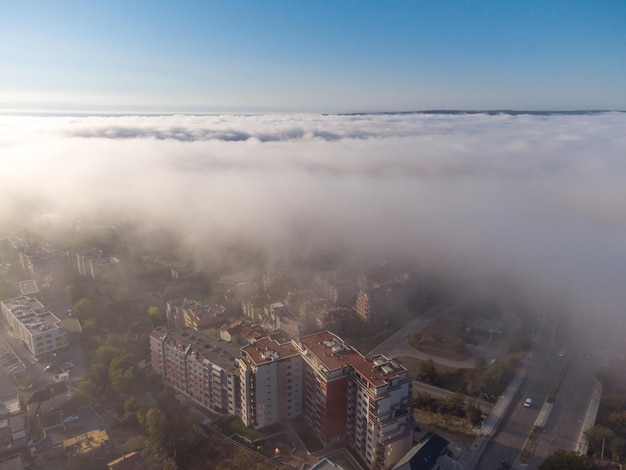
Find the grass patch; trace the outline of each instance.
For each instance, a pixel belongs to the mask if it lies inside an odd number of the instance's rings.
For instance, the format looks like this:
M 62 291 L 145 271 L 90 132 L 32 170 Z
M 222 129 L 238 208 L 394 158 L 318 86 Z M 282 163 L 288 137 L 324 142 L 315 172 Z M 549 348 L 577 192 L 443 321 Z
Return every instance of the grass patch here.
M 528 463 L 530 457 L 534 451 L 538 441 L 539 435 L 541 432 L 542 428 L 538 427 L 539 426 L 534 426 L 529 435 L 526 441 L 519 459 L 522 463 Z
M 247 427 L 240 418 L 230 416 L 220 422 L 219 427 L 221 433 L 227 436 L 230 436 L 234 434 L 238 434 L 251 441 L 263 438 L 266 434 L 263 432 Z
M 323 447 L 322 443 L 319 440 L 311 427 L 308 425 L 303 417 L 299 417 L 290 421 L 290 425 L 298 436 L 309 452 L 313 453 L 322 449 Z
M 470 447 L 479 432 L 466 419 L 448 415 L 444 415 L 437 413 L 432 413 L 424 410 L 414 409 L 414 415 L 415 421 L 419 424 L 424 424 L 438 431 L 444 431 L 441 433 L 454 437 L 454 442 L 465 447 Z

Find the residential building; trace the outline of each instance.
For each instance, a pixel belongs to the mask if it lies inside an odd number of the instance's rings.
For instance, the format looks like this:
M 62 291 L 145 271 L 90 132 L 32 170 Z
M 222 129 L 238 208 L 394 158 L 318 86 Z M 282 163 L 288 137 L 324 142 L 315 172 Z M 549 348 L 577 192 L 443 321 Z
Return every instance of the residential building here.
M 182 298 L 168 301 L 166 307 L 166 316 L 169 325 L 175 328 L 189 327 L 198 330 L 219 326 L 227 320 L 224 307 L 216 304 L 210 305 L 201 303 L 192 299 Z
M 41 285 L 49 285 L 53 280 L 64 277 L 67 273 L 66 269 L 67 263 L 67 257 L 65 253 L 59 250 L 52 249 L 41 247 L 32 247 L 25 249 L 19 253 L 20 262 L 25 273 L 36 280 Z
M 264 308 L 264 313 L 261 317 L 260 321 L 261 327 L 269 331 L 279 330 L 286 334 L 290 338 L 298 339 L 303 334 L 306 328 L 305 323 L 294 316 L 285 305 L 279 302 L 266 305 Z
M 68 253 L 73 267 L 83 276 L 95 279 L 104 273 L 109 271 L 119 264 L 119 259 L 103 253 L 103 251 L 98 249 L 93 248 L 91 249 L 84 250 Z
M 245 300 L 241 303 L 243 315 L 253 321 L 258 321 L 260 317 L 263 313 L 264 306 L 270 301 L 270 296 L 267 294 L 263 294 L 259 295 L 254 295 Z
M 317 273 L 314 277 L 314 284 L 320 293 L 323 296 L 334 304 L 345 305 L 343 306 L 353 305 L 355 296 L 357 292 L 357 285 L 355 280 L 351 279 L 343 279 L 334 271 L 328 271 L 326 272 Z
M 293 343 L 289 342 L 280 344 L 276 341 L 269 338 L 264 338 L 241 349 L 241 355 L 237 360 L 240 375 L 241 393 L 241 418 L 248 427 L 261 428 L 301 415 L 303 406 L 302 359 L 300 353 Z
M 15 336 L 23 342 L 36 358 L 69 347 L 66 331 L 62 328 L 60 319 L 51 312 L 45 308 L 43 304 L 33 297 L 21 296 L 0 302 L 3 316 Z
M 234 367 L 234 355 L 239 349 L 234 347 L 227 351 L 223 344 L 216 339 L 198 332 L 190 328 L 168 331 L 159 327 L 152 331 L 150 337 L 151 359 L 153 370 L 177 390 L 183 393 L 202 406 L 215 411 L 237 415 L 239 406 L 238 379 L 238 374 Z
M 325 446 L 344 443 L 357 455 L 361 457 L 368 468 L 388 468 L 397 462 L 408 450 L 412 443 L 412 400 L 411 379 L 406 369 L 400 364 L 381 355 L 366 358 L 331 332 L 324 332 L 304 337 L 292 342 L 297 345 L 304 362 L 304 387 L 305 393 L 303 411 L 304 418 Z
M 371 288 L 359 290 L 356 298 L 355 309 L 360 318 L 364 321 L 370 321 L 377 315 L 405 310 L 407 307 L 407 303 L 409 292 L 409 284 L 405 281 L 395 281 L 384 284 L 374 284 Z
M 11 264 L 19 262 L 20 260 L 19 254 L 23 251 L 29 248 L 29 244 L 24 240 L 14 236 L 10 236 L 3 239 L 0 245 L 1 248 L 2 262 Z

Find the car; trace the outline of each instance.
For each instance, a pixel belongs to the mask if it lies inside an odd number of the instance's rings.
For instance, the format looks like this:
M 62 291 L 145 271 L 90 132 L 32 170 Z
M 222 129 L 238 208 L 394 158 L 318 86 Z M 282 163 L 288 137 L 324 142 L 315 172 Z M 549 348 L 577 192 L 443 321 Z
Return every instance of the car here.
M 65 424 L 69 424 L 75 422 L 79 420 L 79 417 L 74 415 L 63 418 L 63 423 Z
M 530 408 L 532 405 L 532 400 L 531 398 L 527 398 L 524 403 L 524 407 Z
M 564 352 L 563 350 L 559 352 L 558 356 L 561 358 L 565 356 L 565 350 Z
M 62 368 L 65 370 L 69 370 L 74 368 L 76 366 L 71 362 L 64 362 Z
M 594 357 L 590 354 L 587 354 L 586 357 L 587 360 L 592 360 L 593 358 Z

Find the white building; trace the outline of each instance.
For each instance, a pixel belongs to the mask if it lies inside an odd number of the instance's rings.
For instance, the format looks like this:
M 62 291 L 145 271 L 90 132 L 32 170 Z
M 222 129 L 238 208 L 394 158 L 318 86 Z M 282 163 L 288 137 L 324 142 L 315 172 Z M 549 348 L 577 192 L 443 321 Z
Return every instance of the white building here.
M 35 298 L 23 296 L 5 300 L 0 303 L 3 315 L 14 335 L 24 343 L 35 357 L 39 357 L 66 348 L 68 344 L 66 332 L 60 325 L 61 320 L 48 310 Z
M 241 348 L 241 356 L 237 360 L 240 372 L 241 412 L 241 418 L 248 427 L 261 428 L 301 415 L 302 410 L 303 391 L 302 386 L 302 359 L 298 350 L 292 343 L 285 343 L 281 344 L 268 338 L 263 338 L 253 344 Z

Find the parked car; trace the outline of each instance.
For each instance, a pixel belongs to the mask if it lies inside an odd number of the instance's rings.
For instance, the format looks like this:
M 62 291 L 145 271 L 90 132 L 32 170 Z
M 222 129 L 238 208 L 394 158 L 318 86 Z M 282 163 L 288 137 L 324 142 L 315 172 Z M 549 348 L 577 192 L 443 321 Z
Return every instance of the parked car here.
M 64 424 L 69 424 L 75 422 L 79 420 L 79 417 L 74 415 L 66 417 L 63 420 Z
M 68 370 L 72 369 L 76 366 L 71 362 L 64 362 L 62 366 L 63 370 L 67 371 Z
M 524 407 L 530 408 L 532 405 L 532 400 L 531 398 L 527 398 L 524 403 Z

